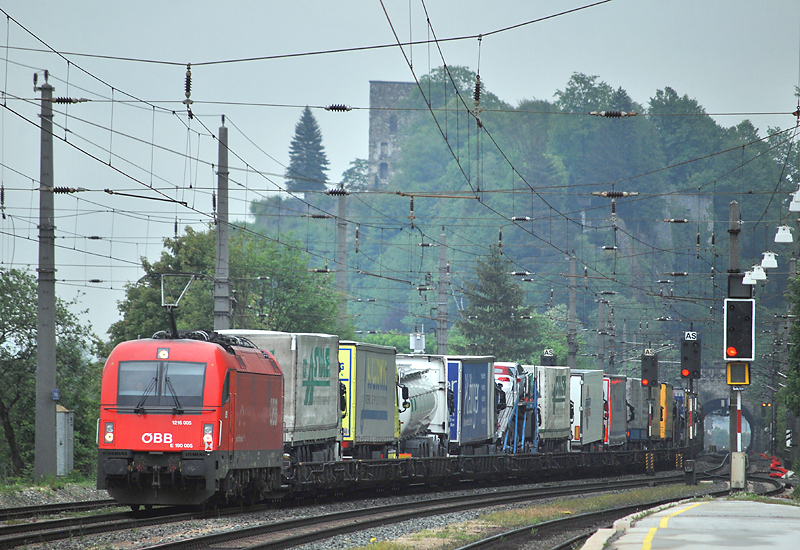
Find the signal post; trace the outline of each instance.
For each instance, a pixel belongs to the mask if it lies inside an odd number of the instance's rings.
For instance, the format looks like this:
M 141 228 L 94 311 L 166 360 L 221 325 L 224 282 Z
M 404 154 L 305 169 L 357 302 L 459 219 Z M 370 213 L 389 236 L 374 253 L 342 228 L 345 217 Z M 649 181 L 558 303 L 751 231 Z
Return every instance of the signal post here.
M 652 389 L 654 387 L 658 387 L 658 357 L 652 348 L 646 348 L 641 357 L 641 382 L 642 386 L 647 388 L 648 418 L 648 430 L 647 451 L 645 455 L 646 474 L 655 476 L 654 459 L 654 455 L 652 451 L 652 437 L 653 415 L 654 411 Z
M 688 380 L 688 387 L 684 405 L 688 412 L 688 424 L 685 434 L 687 445 L 693 441 L 695 437 L 694 430 L 694 411 L 695 405 L 694 380 L 700 380 L 702 372 L 702 344 L 698 333 L 692 330 L 684 332 L 680 344 L 680 360 L 681 368 L 680 372 L 682 380 Z
M 743 284 L 743 276 L 739 268 L 739 244 L 738 239 L 740 230 L 738 203 L 734 201 L 730 202 L 729 220 L 729 247 L 728 296 L 723 303 L 723 357 L 726 363 L 726 374 L 727 382 L 731 389 L 729 412 L 730 418 L 731 480 L 731 489 L 746 489 L 745 468 L 745 457 L 742 451 L 741 428 L 741 393 L 749 382 L 750 362 L 754 360 L 755 354 L 755 305 L 752 296 L 752 286 Z

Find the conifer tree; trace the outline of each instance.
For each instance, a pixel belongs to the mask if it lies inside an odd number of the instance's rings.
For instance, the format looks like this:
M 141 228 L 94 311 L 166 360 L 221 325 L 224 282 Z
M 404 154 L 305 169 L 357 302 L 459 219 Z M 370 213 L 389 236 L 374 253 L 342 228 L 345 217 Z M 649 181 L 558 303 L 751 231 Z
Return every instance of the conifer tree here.
M 454 324 L 468 342 L 466 346 L 452 344 L 457 353 L 474 354 L 478 349 L 480 354 L 494 355 L 497 360 L 525 362 L 529 358 L 541 352 L 536 346 L 540 339 L 544 320 L 529 307 L 524 306 L 524 291 L 510 273 L 513 266 L 510 260 L 502 254 L 498 246 L 492 246 L 489 255 L 476 261 L 476 270 L 477 281 L 466 283 L 469 306 L 462 311 L 462 318 Z
M 290 145 L 290 163 L 284 176 L 287 180 L 287 188 L 291 191 L 325 191 L 326 173 L 328 169 L 328 160 L 322 144 L 322 136 L 317 122 L 309 108 L 305 107 L 301 117 L 295 127 L 295 134 Z

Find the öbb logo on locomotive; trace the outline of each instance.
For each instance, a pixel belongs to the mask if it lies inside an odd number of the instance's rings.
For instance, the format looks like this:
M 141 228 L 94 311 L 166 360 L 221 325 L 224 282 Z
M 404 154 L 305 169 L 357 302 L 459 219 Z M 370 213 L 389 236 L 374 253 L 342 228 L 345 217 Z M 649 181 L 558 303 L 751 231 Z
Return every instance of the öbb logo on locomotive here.
M 170 433 L 147 432 L 143 433 L 141 439 L 143 443 L 148 444 L 169 444 L 173 443 L 173 435 Z

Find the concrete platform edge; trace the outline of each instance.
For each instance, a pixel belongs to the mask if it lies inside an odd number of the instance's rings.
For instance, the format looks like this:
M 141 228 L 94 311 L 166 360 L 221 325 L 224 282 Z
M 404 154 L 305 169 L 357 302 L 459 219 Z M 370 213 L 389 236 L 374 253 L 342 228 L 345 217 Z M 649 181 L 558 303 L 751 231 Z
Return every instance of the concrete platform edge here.
M 683 499 L 683 500 L 654 507 L 644 511 L 634 513 L 615 521 L 612 528 L 598 529 L 584 544 L 580 550 L 602 550 L 607 542 L 615 535 L 624 533 L 628 529 L 635 524 L 638 519 L 672 507 L 691 502 L 694 498 Z

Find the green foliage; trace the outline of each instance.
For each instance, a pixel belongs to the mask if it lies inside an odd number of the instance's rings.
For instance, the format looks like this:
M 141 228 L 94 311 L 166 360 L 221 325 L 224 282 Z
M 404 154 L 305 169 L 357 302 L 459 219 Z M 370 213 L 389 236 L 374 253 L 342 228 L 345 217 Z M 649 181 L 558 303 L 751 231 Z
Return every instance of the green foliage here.
M 796 417 L 800 415 L 800 346 L 795 345 L 789 347 L 789 362 L 786 383 L 786 387 L 782 389 L 781 395 L 785 401 L 787 407 Z M 800 337 L 800 277 L 795 277 L 789 280 L 788 289 L 786 298 L 790 307 L 791 314 L 795 316 L 790 327 L 790 340 L 794 342 Z
M 250 233 L 232 228 L 230 243 L 230 265 L 231 295 L 235 297 L 231 324 L 233 328 L 261 329 L 294 332 L 311 332 L 347 334 L 350 327 L 341 326 L 338 317 L 338 296 L 332 289 L 328 276 L 308 272 L 308 257 L 295 242 L 277 243 Z M 172 239 L 166 239 L 160 260 L 152 264 L 143 259 L 143 268 L 147 274 L 140 282 L 126 286 L 126 298 L 117 305 L 123 317 L 109 329 L 111 347 L 122 341 L 150 336 L 156 332 L 169 329 L 167 315 L 161 305 L 160 280 L 159 273 L 195 273 L 206 277 L 194 282 L 175 311 L 178 328 L 210 330 L 213 326 L 213 291 L 211 281 L 215 267 L 215 235 L 214 231 L 196 232 L 187 226 L 185 235 Z
M 34 451 L 35 407 L 37 305 L 37 285 L 35 276 L 27 272 L 12 269 L 0 271 L 0 295 L 15 298 L 0 301 L 0 418 L 2 437 L 0 444 L 0 474 L 3 478 L 28 476 L 32 467 Z M 57 382 L 61 395 L 60 404 L 74 412 L 74 464 L 76 469 L 87 474 L 94 470 L 96 461 L 95 426 L 99 404 L 99 382 L 102 365 L 93 360 L 101 345 L 100 340 L 92 333 L 91 326 L 84 325 L 70 309 L 76 303 L 56 300 L 56 366 Z
M 553 326 L 550 320 L 535 313 L 530 308 L 523 305 L 524 293 L 520 285 L 510 274 L 514 265 L 503 255 L 498 247 L 492 246 L 487 257 L 476 260 L 476 281 L 467 283 L 468 306 L 461 311 L 461 317 L 455 324 L 459 332 L 467 341 L 466 345 L 454 344 L 456 353 L 472 355 L 480 354 L 493 355 L 500 361 L 516 361 L 526 363 L 537 363 L 545 342 L 551 343 L 547 331 Z M 551 339 L 554 333 L 549 332 Z
M 326 174 L 329 165 L 322 143 L 322 136 L 317 122 L 310 109 L 306 106 L 295 128 L 295 134 L 290 145 L 290 163 L 285 174 L 288 189 L 292 191 L 316 191 L 325 190 Z
M 597 299 L 600 292 L 612 291 L 618 333 L 623 322 L 640 342 L 675 338 L 676 323 L 656 323 L 655 319 L 691 320 L 709 349 L 718 349 L 718 311 L 709 309 L 717 298 L 709 284 L 712 265 L 720 286 L 729 202 L 737 199 L 745 224 L 739 240 L 744 268 L 747 254 L 759 254 L 774 236 L 774 221 L 787 215 L 778 197 L 800 179 L 798 149 L 792 146 L 791 134 L 770 128 L 764 141 L 749 120 L 728 128 L 719 125 L 695 98 L 667 86 L 639 103 L 623 89 L 592 75 L 574 73 L 552 100 L 524 99 L 512 107 L 490 92 L 490 83 L 482 80 L 479 110 L 474 108 L 475 73 L 461 66 L 432 69 L 401 104 L 399 131 L 395 138 L 401 149 L 389 188 L 355 193 L 348 200 L 348 273 L 349 314 L 361 330 L 410 332 L 416 325 L 438 318 L 437 291 L 418 291 L 419 286 L 438 288 L 438 254 L 418 245 L 438 241 L 441 227 L 447 235 L 447 318 L 454 320 L 462 303 L 471 299 L 466 284 L 475 281 L 475 260 L 502 237 L 503 251 L 517 268 L 536 273 L 535 281 L 524 285 L 524 303 L 539 312 L 568 301 L 566 256 L 574 254 L 587 275 L 578 288 L 577 314 L 585 353 L 592 354 L 598 341 Z M 257 224 L 277 239 L 290 233 L 319 258 L 335 257 L 335 221 L 308 219 L 311 208 L 299 201 L 271 199 L 251 206 Z M 771 312 L 785 307 L 780 292 L 765 292 L 759 304 Z M 613 226 L 611 200 L 591 193 L 616 190 L 637 192 L 637 196 L 616 199 Z M 636 116 L 615 119 L 587 116 L 593 110 L 635 111 Z M 334 215 L 335 197 L 313 196 L 313 206 Z M 665 273 L 685 271 L 693 275 L 659 287 L 656 281 L 670 279 Z M 782 268 L 770 274 L 770 284 L 782 289 L 787 275 Z M 474 341 L 451 329 L 449 339 L 461 348 Z M 560 348 L 562 325 L 546 347 Z M 359 252 L 354 251 L 354 223 L 360 223 Z M 667 224 L 668 218 L 689 219 L 689 224 Z M 415 194 L 412 227 L 410 197 L 396 194 Z M 544 343 L 531 344 L 536 359 Z M 668 300 L 670 292 L 692 300 Z M 509 223 L 510 216 L 531 219 Z M 595 367 L 587 356 L 578 361 Z M 604 253 L 602 246 L 618 248 Z
M 397 350 L 397 353 L 407 354 L 412 353 L 410 346 L 410 334 L 397 331 L 390 331 L 385 333 L 367 334 L 356 334 L 356 339 L 363 342 L 393 347 Z M 429 336 L 426 339 L 425 354 L 436 354 L 436 346 L 435 339 Z
M 590 76 L 579 73 L 574 73 L 564 90 L 560 90 L 555 93 L 557 99 L 556 104 L 562 111 L 573 113 L 586 113 L 592 111 L 608 110 L 618 108 L 612 101 L 614 94 L 613 88 L 604 82 L 597 82 L 599 76 Z
M 369 162 L 365 159 L 358 158 L 350 162 L 349 168 L 343 172 L 341 182 L 344 187 L 348 189 L 365 189 L 369 187 Z

